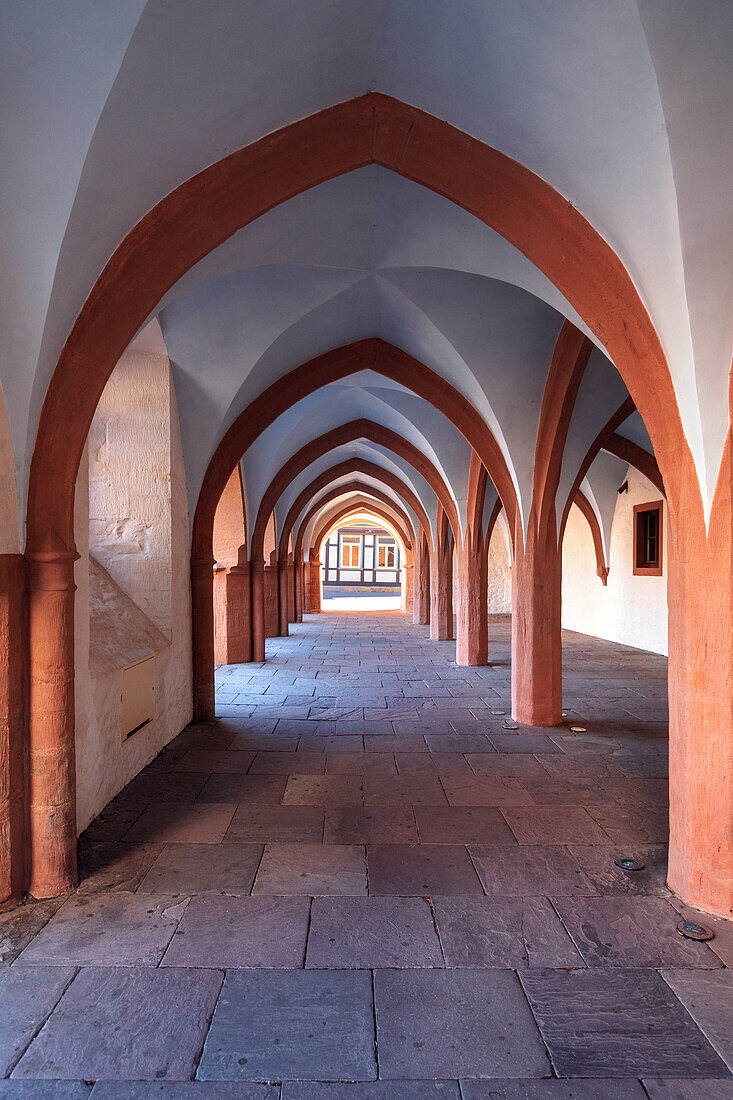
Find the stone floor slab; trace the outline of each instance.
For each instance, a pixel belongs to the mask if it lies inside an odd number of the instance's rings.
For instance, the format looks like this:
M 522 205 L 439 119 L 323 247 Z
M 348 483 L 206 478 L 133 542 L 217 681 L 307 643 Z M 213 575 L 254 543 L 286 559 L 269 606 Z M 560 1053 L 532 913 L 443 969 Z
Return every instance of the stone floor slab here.
M 539 1081 L 462 1081 L 462 1100 L 646 1100 L 646 1095 L 640 1083 L 634 1080 L 574 1081 L 561 1081 L 556 1079 Z
M 515 752 L 511 753 L 495 751 L 486 753 L 466 753 L 466 759 L 475 775 L 482 777 L 530 777 L 534 776 L 547 778 L 547 774 L 540 763 L 529 752 Z
M 552 902 L 588 967 L 691 967 L 714 968 L 719 967 L 719 961 L 706 944 L 686 939 L 677 933 L 678 914 L 666 900 L 654 897 L 598 897 L 592 898 L 557 898 Z
M 254 804 L 277 805 L 282 801 L 287 781 L 286 776 L 216 774 L 210 777 L 197 798 L 197 805 L 208 803 L 229 803 L 250 805 Z
M 377 1081 L 349 1083 L 284 1082 L 282 1088 L 282 1100 L 460 1100 L 461 1094 L 458 1082 L 441 1081 L 402 1081 L 396 1082 Z
M 350 806 L 363 804 L 361 777 L 352 775 L 333 775 L 315 776 L 292 774 L 288 779 L 282 802 L 287 805 L 338 806 L 346 805 Z
M 470 854 L 486 894 L 492 896 L 557 896 L 595 893 L 594 888 L 575 859 L 561 846 L 492 847 L 469 845 Z
M 433 896 L 432 901 L 435 917 L 447 968 L 484 967 L 520 968 L 526 966 L 582 966 L 581 958 L 546 899 L 463 897 Z
M 0 1076 L 8 1074 L 62 996 L 77 971 L 70 967 L 55 966 L 26 968 L 19 966 L 15 968 L 7 968 L 0 972 Z
M 409 844 L 418 842 L 418 835 L 413 808 L 385 807 L 365 807 L 336 807 L 327 809 L 323 839 L 325 844 Z
M 199 1080 L 232 1079 L 277 1081 L 290 1078 L 333 1081 L 372 1080 L 377 1078 L 371 973 L 359 971 L 234 971 L 227 974 L 197 1073 Z
M 162 1082 L 98 1081 L 92 1092 L 91 1100 L 280 1100 L 280 1086 L 267 1084 L 222 1082 Z
M 224 838 L 224 843 L 283 842 L 320 842 L 323 835 L 324 811 L 321 807 L 268 805 L 239 805 Z
M 532 798 L 517 778 L 511 777 L 496 776 L 492 778 L 483 778 L 467 779 L 463 777 L 446 777 L 441 781 L 449 804 L 453 806 L 534 806 Z
M 272 751 L 258 752 L 255 757 L 250 770 L 251 774 L 286 775 L 294 774 L 305 775 L 321 775 L 325 772 L 326 762 L 326 753 L 304 750 L 297 753 Z
M 45 925 L 64 902 L 66 898 L 57 898 L 46 901 L 35 901 L 31 899 L 0 914 L 0 967 L 9 966 Z
M 521 980 L 558 1075 L 562 1077 L 653 1076 L 718 1077 L 727 1075 L 726 1067 L 679 1001 L 657 973 L 651 970 L 604 969 L 520 971 Z
M 667 864 L 667 848 L 661 845 L 653 846 L 634 845 L 614 848 L 592 846 L 570 845 L 568 849 L 596 888 L 596 892 L 606 896 L 645 895 L 665 897 L 670 893 L 666 886 Z M 641 871 L 626 871 L 616 865 L 615 861 L 629 856 L 644 865 Z
M 436 776 L 423 775 L 410 778 L 401 776 L 396 778 L 371 776 L 364 777 L 364 805 L 384 806 L 429 804 L 433 805 L 446 804 L 446 797 L 440 779 Z
M 166 966 L 214 968 L 297 968 L 303 965 L 309 920 L 310 900 L 304 897 L 227 897 L 219 895 L 209 895 L 192 899 L 160 965 Z
M 68 899 L 45 927 L 21 954 L 18 963 L 35 964 L 85 966 L 157 966 L 177 926 L 188 899 L 167 895 L 149 895 L 113 893 L 93 895 L 78 894 Z
M 346 898 L 315 898 L 313 903 L 306 961 L 308 968 L 376 968 L 443 967 L 443 957 L 436 933 L 430 906 L 423 898 L 405 897 L 350 897 Z
M 77 1082 L 5 1080 L 0 1080 L 0 1100 L 87 1100 L 91 1093 L 91 1085 L 81 1081 Z
M 418 806 L 415 810 L 420 842 L 425 843 L 450 844 L 494 844 L 511 845 L 516 843 L 515 838 L 497 807 Z
M 592 845 L 610 845 L 610 839 L 590 816 L 584 808 L 575 806 L 557 807 L 538 806 L 532 809 L 504 806 L 501 810 L 513 834 L 521 845 L 573 844 Z
M 77 846 L 77 857 L 79 880 L 79 892 L 86 893 L 113 892 L 117 891 L 128 892 L 134 891 L 142 880 L 162 849 L 162 844 L 156 843 L 88 843 L 82 839 Z
M 236 808 L 233 804 L 219 803 L 187 805 L 183 806 L 169 803 L 149 806 L 122 839 L 129 843 L 148 844 L 196 843 L 213 844 L 220 843 L 232 819 Z
M 550 1075 L 550 1066 L 536 1026 L 515 974 L 504 970 L 419 970 L 405 971 L 377 970 L 374 976 L 375 1000 L 380 1076 L 387 1079 L 403 1078 L 540 1077 Z
M 668 1079 L 658 1079 L 644 1079 L 643 1084 L 649 1100 L 712 1100 L 733 1100 L 733 1080 L 700 1079 L 696 1080 Z
M 671 988 L 731 1070 L 733 1071 L 733 970 L 704 971 L 676 969 L 663 971 L 662 976 Z
M 30 1045 L 15 1069 L 15 1077 L 49 1079 L 94 1080 L 102 1078 L 186 1080 L 192 1075 L 220 989 L 222 976 L 214 971 L 179 971 L 148 968 L 90 968 L 81 971 L 64 995 L 43 1029 Z
M 277 844 L 267 844 L 253 888 L 252 894 L 289 895 L 365 895 L 367 891 L 366 865 L 363 845 Z
M 231 750 L 190 749 L 176 765 L 176 772 L 213 773 L 247 773 L 256 757 L 253 751 Z
M 242 844 L 228 843 L 219 845 L 203 844 L 172 844 L 165 846 L 138 889 L 140 894 L 151 893 L 186 894 L 208 892 L 249 895 L 263 850 L 263 844 Z
M 367 851 L 369 874 L 369 893 L 375 895 L 482 894 L 481 886 L 465 847 L 458 845 L 396 845 L 368 846 Z

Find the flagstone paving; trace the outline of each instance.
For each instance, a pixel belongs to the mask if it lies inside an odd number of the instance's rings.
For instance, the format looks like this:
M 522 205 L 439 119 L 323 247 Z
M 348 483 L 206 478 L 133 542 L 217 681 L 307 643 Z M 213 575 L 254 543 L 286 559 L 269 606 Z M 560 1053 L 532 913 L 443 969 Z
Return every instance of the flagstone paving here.
M 80 887 L 71 898 L 23 905 L 0 918 L 0 1100 L 449 1100 L 733 1100 L 733 924 L 687 910 L 665 886 L 667 819 L 666 663 L 663 658 L 571 633 L 564 638 L 566 724 L 550 731 L 525 728 L 510 720 L 509 620 L 492 618 L 489 667 L 456 668 L 454 642 L 435 643 L 397 611 L 310 615 L 285 638 L 267 640 L 267 663 L 217 669 L 218 722 L 190 725 L 108 806 L 80 839 Z M 709 944 L 682 939 L 675 930 L 681 914 L 711 925 L 716 936 Z M 624 855 L 645 864 L 637 873 L 615 866 Z

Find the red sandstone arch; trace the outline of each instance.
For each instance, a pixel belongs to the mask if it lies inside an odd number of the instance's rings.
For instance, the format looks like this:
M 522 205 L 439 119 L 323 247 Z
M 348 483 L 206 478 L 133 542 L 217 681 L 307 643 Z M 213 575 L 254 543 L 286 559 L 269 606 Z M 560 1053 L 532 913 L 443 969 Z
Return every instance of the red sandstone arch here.
M 638 470 L 664 495 L 664 485 L 657 461 L 654 456 L 633 441 L 613 431 L 604 441 L 603 448 L 620 459 Z
M 679 747 L 669 773 L 673 822 L 675 809 L 695 818 L 695 842 L 681 832 L 670 853 L 670 883 L 690 900 L 720 909 L 731 905 L 729 872 L 733 843 L 711 809 L 722 800 L 733 805 L 733 721 L 725 704 L 733 672 L 733 643 L 728 628 L 733 607 L 733 536 L 730 521 L 733 450 L 729 433 L 707 527 L 698 478 L 682 426 L 669 370 L 656 332 L 632 280 L 613 250 L 565 198 L 525 167 L 448 124 L 380 93 L 373 92 L 292 124 L 209 167 L 173 191 L 136 224 L 113 254 L 89 295 L 67 339 L 44 400 L 30 472 L 26 543 L 30 663 L 31 891 L 47 897 L 65 890 L 75 880 L 73 568 L 74 556 L 73 508 L 76 475 L 94 410 L 114 364 L 165 293 L 194 264 L 233 233 L 280 202 L 344 172 L 375 162 L 442 194 L 489 225 L 521 251 L 557 286 L 614 361 L 649 431 L 668 493 L 672 548 L 668 592 L 671 622 L 670 685 L 673 743 Z M 705 743 L 715 744 L 725 757 L 725 768 L 701 766 Z M 210 628 L 210 605 L 194 611 L 194 627 Z M 728 785 L 712 797 L 708 788 L 711 776 L 726 775 Z M 698 577 L 712 575 L 719 579 L 714 602 Z M 722 632 L 714 655 L 705 641 L 714 627 Z M 689 561 L 696 561 L 694 578 L 684 570 Z M 708 686 L 701 699 L 700 679 Z
M 322 489 L 340 477 L 358 473 L 374 477 L 392 488 L 407 501 L 421 519 L 425 514 L 418 497 L 397 475 L 376 464 L 363 459 L 354 458 L 335 465 L 318 476 L 306 486 L 293 503 L 284 522 L 279 547 L 279 556 L 283 555 L 291 531 L 301 511 L 312 497 Z M 302 532 L 309 519 L 312 518 L 312 509 L 301 523 L 294 550 L 294 558 L 297 557 L 299 548 L 302 544 Z
M 348 493 L 360 493 L 360 500 L 375 508 L 377 503 L 393 509 L 395 516 L 392 522 L 399 522 L 406 534 L 406 545 L 412 548 L 415 536 L 411 522 L 406 512 L 385 493 L 374 487 L 363 482 L 354 481 L 341 486 L 335 487 L 316 502 L 305 516 L 300 526 L 297 541 L 298 550 L 302 554 L 302 546 L 306 528 L 311 519 L 335 499 Z
M 403 527 L 381 507 L 366 501 L 363 506 L 357 507 L 353 502 L 331 516 L 321 525 L 312 541 L 310 550 L 317 557 L 320 553 L 322 542 L 328 533 L 350 516 L 366 511 L 371 512 L 388 524 L 397 532 L 406 552 L 411 552 L 411 543 Z
M 323 455 L 340 446 L 361 438 L 386 447 L 404 459 L 421 475 L 434 491 L 445 513 L 457 545 L 461 545 L 461 531 L 455 504 L 434 464 L 413 445 L 391 430 L 368 419 L 359 419 L 340 426 L 313 440 L 299 449 L 283 466 L 273 479 L 263 495 L 258 511 L 251 538 L 251 559 L 253 563 L 261 558 L 264 525 L 278 500 L 289 484 L 307 467 Z
M 458 555 L 459 582 L 458 591 L 456 660 L 459 665 L 474 666 L 486 664 L 488 657 L 488 623 L 487 590 L 488 561 L 484 546 L 483 515 L 488 476 L 487 472 L 477 453 L 473 450 L 469 467 L 466 534 Z
M 593 541 L 596 560 L 596 573 L 606 587 L 610 567 L 606 564 L 601 528 L 596 513 L 588 499 L 582 491 L 578 490 L 574 502 L 585 517 L 589 525 Z

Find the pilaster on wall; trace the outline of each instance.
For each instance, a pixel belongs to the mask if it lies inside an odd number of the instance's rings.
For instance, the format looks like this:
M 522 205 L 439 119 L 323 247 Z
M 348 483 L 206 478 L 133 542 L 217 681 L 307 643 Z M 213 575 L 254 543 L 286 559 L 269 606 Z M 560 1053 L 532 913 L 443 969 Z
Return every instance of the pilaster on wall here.
M 311 613 L 321 613 L 321 565 L 320 561 L 310 561 L 307 563 L 308 575 L 308 584 L 307 588 L 308 594 L 308 611 Z
M 429 536 L 420 525 L 417 538 L 417 548 L 414 559 L 413 590 L 414 594 L 413 605 L 413 623 L 426 626 L 430 621 L 430 552 L 428 542 Z
M 477 454 L 473 450 L 469 471 L 466 533 L 457 555 L 458 572 L 457 599 L 458 604 L 457 623 L 456 664 L 467 666 L 477 666 L 486 664 L 488 657 L 488 619 L 487 596 L 488 570 L 487 551 L 483 530 L 483 517 L 487 479 L 487 472 Z
M 28 776 L 28 752 L 25 740 L 25 704 L 26 682 L 24 665 L 26 632 L 24 619 L 25 569 L 22 555 L 16 553 L 0 554 L 0 903 L 11 897 L 19 897 L 26 888 L 26 857 L 25 842 L 26 795 Z
M 251 660 L 251 639 L 250 568 L 248 562 L 243 562 L 226 570 L 216 570 L 214 574 L 214 600 L 215 642 L 214 659 L 217 664 L 228 664 L 245 663 Z
M 447 517 L 439 504 L 438 509 L 438 534 L 430 577 L 430 636 L 432 640 L 449 640 L 453 638 L 454 631 L 453 616 L 453 542 Z
M 401 590 L 401 610 L 406 614 L 412 616 L 414 603 L 414 568 L 413 564 L 402 563 L 403 578 Z

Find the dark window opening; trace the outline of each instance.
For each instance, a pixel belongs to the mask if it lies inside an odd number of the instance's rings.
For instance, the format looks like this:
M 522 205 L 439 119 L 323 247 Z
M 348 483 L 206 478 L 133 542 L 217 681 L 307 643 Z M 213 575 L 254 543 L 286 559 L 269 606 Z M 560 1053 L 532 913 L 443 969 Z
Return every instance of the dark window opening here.
M 662 576 L 662 501 L 634 506 L 634 575 Z

